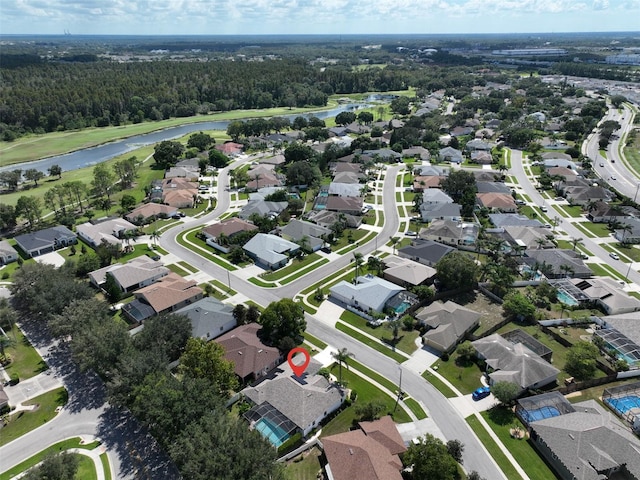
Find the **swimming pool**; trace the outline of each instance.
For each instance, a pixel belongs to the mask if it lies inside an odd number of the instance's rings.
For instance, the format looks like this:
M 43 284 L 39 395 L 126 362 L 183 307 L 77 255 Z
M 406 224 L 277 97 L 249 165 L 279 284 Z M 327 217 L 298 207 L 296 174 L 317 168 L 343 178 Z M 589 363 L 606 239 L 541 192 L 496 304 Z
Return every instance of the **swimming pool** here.
M 266 438 L 276 447 L 278 447 L 284 443 L 288 439 L 290 435 L 283 429 L 266 418 L 263 417 L 255 423 L 255 430 L 259 431 L 262 435 Z
M 618 411 L 622 414 L 624 414 L 628 411 L 634 408 L 640 408 L 640 397 L 632 395 L 622 397 L 614 398 L 608 398 L 604 401 L 609 404 L 612 408 Z
M 398 314 L 403 314 L 410 306 L 410 304 L 406 302 L 402 302 L 399 306 L 395 308 L 395 313 Z
M 524 412 L 522 414 L 523 419 L 528 423 L 549 418 L 561 415 L 557 408 L 549 406 L 537 409 L 531 410 L 527 410 Z
M 557 293 L 557 296 L 558 300 L 566 305 L 571 306 L 575 306 L 579 305 L 579 302 L 572 296 L 564 290 L 560 289 L 559 289 Z

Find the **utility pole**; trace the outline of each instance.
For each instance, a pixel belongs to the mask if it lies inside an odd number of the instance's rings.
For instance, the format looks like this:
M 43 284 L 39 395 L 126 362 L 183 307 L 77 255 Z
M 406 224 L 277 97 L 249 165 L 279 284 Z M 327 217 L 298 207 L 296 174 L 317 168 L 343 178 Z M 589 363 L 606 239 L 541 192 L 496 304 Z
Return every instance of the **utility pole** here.
M 399 372 L 399 383 L 397 395 L 396 400 L 393 411 L 393 413 L 395 413 L 398 403 L 400 399 L 403 395 L 402 388 L 402 369 L 400 365 L 398 366 Z

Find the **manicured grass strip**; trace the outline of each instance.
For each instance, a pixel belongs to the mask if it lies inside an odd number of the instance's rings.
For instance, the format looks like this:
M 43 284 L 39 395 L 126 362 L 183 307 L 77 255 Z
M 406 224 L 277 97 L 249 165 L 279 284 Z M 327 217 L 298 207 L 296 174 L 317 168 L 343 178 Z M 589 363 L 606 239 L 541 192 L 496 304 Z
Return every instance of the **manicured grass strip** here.
M 184 269 L 190 272 L 191 273 L 197 273 L 199 270 L 191 265 L 184 261 L 181 261 L 177 263 Z
M 502 471 L 509 480 L 522 480 L 522 478 L 502 451 L 477 418 L 473 415 L 466 419 L 467 422 L 476 435 L 498 465 Z
M 320 340 L 316 337 L 306 332 L 303 332 L 303 335 L 306 341 L 312 344 L 312 345 L 320 350 L 323 350 L 328 347 L 328 344 Z
M 423 409 L 420 405 L 415 399 L 411 398 L 406 398 L 404 401 L 405 405 L 409 408 L 418 419 L 419 420 L 427 418 L 427 414 L 425 413 Z
M 364 344 L 380 352 L 401 363 L 408 358 L 395 352 L 378 342 L 363 335 L 349 327 L 345 324 L 339 321 L 335 324 L 337 329 L 349 335 Z
M 398 389 L 398 384 L 397 384 L 367 367 L 352 358 L 348 360 L 349 366 L 353 368 L 375 381 L 389 390 L 393 392 Z
M 607 276 L 619 279 L 624 281 L 624 277 L 611 268 L 604 264 L 590 263 L 585 263 L 586 266 L 591 269 L 595 276 Z
M 248 279 L 248 281 L 258 286 L 265 288 L 273 288 L 277 286 L 275 283 L 269 282 L 264 282 L 256 277 L 252 277 Z
M 59 442 L 45 449 L 0 475 L 0 480 L 8 480 L 26 470 L 41 462 L 46 455 L 54 453 L 59 453 L 70 449 L 79 448 L 88 450 L 92 450 L 101 444 L 98 441 L 88 444 L 81 444 L 81 437 L 76 437 Z M 109 475 L 107 479 L 111 478 Z
M 529 440 L 523 439 L 515 439 L 511 437 L 510 430 L 513 425 L 518 425 L 525 429 L 512 411 L 505 408 L 495 408 L 490 411 L 481 412 L 481 415 L 493 430 L 517 462 L 531 479 L 547 479 L 554 478 L 555 474 L 547 465 L 538 454 Z
M 27 405 L 39 405 L 38 408 L 32 411 L 22 411 L 10 416 L 10 420 L 8 424 L 2 428 L 0 439 L 0 446 L 4 445 L 29 432 L 41 426 L 56 416 L 55 410 L 59 406 L 63 406 L 67 403 L 68 397 L 67 390 L 63 387 L 56 389 L 36 397 L 24 404 Z
M 228 285 L 223 284 L 222 282 L 216 279 L 213 279 L 209 282 L 211 283 L 215 286 L 221 290 L 225 292 L 230 296 L 236 295 L 238 293 L 234 290 L 229 288 Z
M 12 363 L 5 367 L 6 373 L 10 376 L 14 373 L 18 375 L 20 380 L 25 380 L 35 376 L 42 372 L 46 371 L 49 367 L 42 359 L 36 350 L 31 345 L 18 326 L 14 324 L 13 327 L 7 334 L 11 340 L 15 340 L 14 344 L 6 348 L 6 353 L 10 355 L 12 359 Z
M 589 232 L 590 236 L 594 237 L 605 238 L 610 237 L 611 233 L 607 225 L 602 223 L 581 222 L 577 222 L 572 224 L 581 228 L 580 229 L 584 231 Z
M 391 344 L 393 337 L 392 332 L 383 325 L 375 328 L 370 326 L 365 319 L 350 311 L 345 311 L 340 315 L 340 320 L 372 336 L 377 338 L 382 342 L 386 344 Z M 401 329 L 398 335 L 399 340 L 395 346 L 398 349 L 410 355 L 418 348 L 415 342 L 419 334 L 417 331 L 413 330 L 409 332 Z
M 317 313 L 317 309 L 312 307 L 306 303 L 305 302 L 301 302 L 301 305 L 304 311 L 312 315 L 314 315 Z
M 168 255 L 169 253 L 165 250 L 159 246 L 154 246 L 153 249 L 154 250 L 163 255 Z
M 105 452 L 100 455 L 100 458 L 103 468 L 106 480 L 112 480 L 112 477 L 110 465 L 108 458 L 108 456 Z
M 88 456 L 76 453 L 71 454 L 76 457 L 78 461 L 78 467 L 75 475 L 73 480 L 97 480 L 97 474 L 95 465 L 92 458 L 88 457 Z
M 447 385 L 444 382 L 427 370 L 427 371 L 423 372 L 422 377 L 424 378 L 441 393 L 447 398 L 454 398 L 458 395 Z
M 283 285 L 290 283 L 312 271 L 331 261 L 323 257 L 320 261 L 303 269 L 300 270 L 294 274 L 286 278 L 280 282 Z
M 166 267 L 173 272 L 183 277 L 184 277 L 192 273 L 182 268 L 180 265 L 176 264 L 170 264 L 166 265 Z
M 228 270 L 233 271 L 239 269 L 236 266 L 224 260 L 218 256 L 213 254 L 207 250 L 205 242 L 197 238 L 196 234 L 200 227 L 181 234 L 176 237 L 177 242 L 181 245 L 193 251 L 199 255 Z M 192 243 L 186 243 L 188 239 Z
M 286 276 L 294 273 L 300 269 L 307 266 L 312 263 L 322 258 L 318 253 L 312 253 L 301 258 L 294 258 L 291 262 L 291 264 L 272 272 L 264 273 L 266 274 L 261 275 L 261 278 L 267 281 L 275 281 L 280 279 Z

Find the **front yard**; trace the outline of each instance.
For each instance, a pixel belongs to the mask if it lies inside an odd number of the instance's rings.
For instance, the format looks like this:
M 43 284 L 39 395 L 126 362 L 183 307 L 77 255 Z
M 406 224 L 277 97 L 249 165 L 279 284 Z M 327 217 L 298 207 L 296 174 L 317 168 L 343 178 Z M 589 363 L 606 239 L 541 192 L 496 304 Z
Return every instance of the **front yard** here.
M 15 324 L 7 334 L 11 340 L 15 340 L 12 346 L 7 347 L 5 351 L 12 359 L 12 363 L 4 368 L 9 376 L 17 374 L 20 380 L 25 380 L 45 371 L 49 368 L 35 349 L 31 345 L 20 329 Z
M 400 329 L 397 341 L 394 343 L 392 331 L 384 326 L 374 327 L 370 326 L 365 319 L 350 311 L 344 311 L 340 317 L 340 320 L 370 335 L 375 337 L 384 343 L 404 352 L 410 355 L 417 349 L 416 340 L 419 336 L 419 332 L 415 330 L 407 331 Z

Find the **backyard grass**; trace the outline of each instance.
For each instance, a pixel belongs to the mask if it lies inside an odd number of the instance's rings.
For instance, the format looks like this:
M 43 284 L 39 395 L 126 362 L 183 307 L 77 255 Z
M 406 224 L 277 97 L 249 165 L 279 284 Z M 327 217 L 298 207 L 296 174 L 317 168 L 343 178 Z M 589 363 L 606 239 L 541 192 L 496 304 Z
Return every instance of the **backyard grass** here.
M 452 398 L 457 397 L 457 394 L 441 380 L 430 372 L 431 371 L 427 370 L 421 375 L 425 379 L 447 398 Z
M 15 341 L 13 344 L 5 349 L 6 353 L 10 355 L 12 359 L 12 363 L 5 368 L 8 375 L 17 374 L 21 381 L 35 376 L 45 371 L 49 368 L 35 349 L 31 345 L 17 325 L 13 325 L 12 329 L 7 332 L 10 339 Z
M 410 355 L 418 348 L 415 342 L 419 335 L 419 332 L 415 330 L 408 332 L 402 329 L 399 330 L 398 340 L 394 343 L 392 331 L 383 326 L 372 328 L 365 319 L 350 311 L 344 311 L 340 317 L 342 321 L 377 338 L 384 343 L 404 352 Z
M 522 480 L 522 478 L 502 451 L 477 418 L 473 415 L 465 419 L 480 441 L 485 447 L 505 475 L 510 480 Z M 547 478 L 554 478 L 553 476 Z
M 360 333 L 341 322 L 337 322 L 335 328 L 349 335 L 355 339 L 379 352 L 384 354 L 397 361 L 400 363 L 404 362 L 408 358 L 386 347 L 379 342 L 368 337 Z
M 61 387 L 36 397 L 24 404 L 27 405 L 38 405 L 37 409 L 30 411 L 22 411 L 10 416 L 8 424 L 2 428 L 2 434 L 0 437 L 0 446 L 4 445 L 44 424 L 56 416 L 55 410 L 59 406 L 63 406 L 67 403 L 68 395 L 64 387 Z
M 288 479 L 293 480 L 317 480 L 318 474 L 322 469 L 320 458 L 322 454 L 317 447 L 314 447 L 308 451 L 303 453 L 287 463 L 286 472 Z
M 516 461 L 524 470 L 531 480 L 544 480 L 551 479 L 555 477 L 554 473 L 539 455 L 529 440 L 525 439 L 515 439 L 510 436 L 510 429 L 515 425 L 522 425 L 514 413 L 509 409 L 501 407 L 496 407 L 492 409 L 481 413 L 483 417 L 512 455 Z
M 45 449 L 0 475 L 0 480 L 8 480 L 16 476 L 22 472 L 41 462 L 44 457 L 50 454 L 56 454 L 71 449 L 79 448 L 88 450 L 92 450 L 101 444 L 98 442 L 94 442 L 87 444 L 82 444 L 80 436 L 59 442 Z M 107 480 L 111 480 L 110 468 L 108 471 L 109 475 L 105 476 Z

